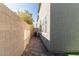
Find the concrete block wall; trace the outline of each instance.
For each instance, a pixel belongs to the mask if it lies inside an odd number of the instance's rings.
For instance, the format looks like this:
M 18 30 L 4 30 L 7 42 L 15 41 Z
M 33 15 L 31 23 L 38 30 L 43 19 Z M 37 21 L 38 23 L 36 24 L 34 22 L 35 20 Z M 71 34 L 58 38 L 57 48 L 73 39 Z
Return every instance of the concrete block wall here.
M 20 19 L 17 15 L 7 8 L 5 5 L 1 4 L 0 5 L 0 57 L 1 55 L 6 56 L 10 55 L 8 56 L 12 55 L 11 56 L 17 55 L 21 55 L 23 52 L 25 48 L 26 45 L 28 45 L 24 43 L 26 42 L 27 44 L 29 42 L 29 38 L 25 37 L 28 38 L 24 40 L 24 34 L 25 36 L 24 31 L 25 29 L 26 31 L 27 34 L 27 27 L 28 28 L 26 25 L 28 24 L 26 24 L 21 20 Z M 30 36 L 30 32 L 29 31 L 28 33 L 29 33 L 28 36 L 29 37 Z M 26 33 L 26 37 L 27 35 Z
M 27 22 L 22 21 L 23 24 L 22 24 L 24 32 L 24 49 L 28 47 L 27 46 L 29 43 L 30 38 L 31 34 L 31 30 L 29 29 L 31 29 L 29 24 L 25 23 Z

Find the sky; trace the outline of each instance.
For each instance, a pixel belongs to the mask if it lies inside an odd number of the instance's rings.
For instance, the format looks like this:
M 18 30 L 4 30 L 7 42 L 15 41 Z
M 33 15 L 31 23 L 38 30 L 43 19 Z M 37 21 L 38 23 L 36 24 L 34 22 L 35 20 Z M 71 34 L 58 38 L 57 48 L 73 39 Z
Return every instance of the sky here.
M 6 6 L 14 12 L 21 11 L 22 10 L 26 10 L 30 12 L 31 14 L 32 12 L 32 17 L 34 21 L 35 22 L 36 22 L 38 14 L 38 3 L 5 3 Z

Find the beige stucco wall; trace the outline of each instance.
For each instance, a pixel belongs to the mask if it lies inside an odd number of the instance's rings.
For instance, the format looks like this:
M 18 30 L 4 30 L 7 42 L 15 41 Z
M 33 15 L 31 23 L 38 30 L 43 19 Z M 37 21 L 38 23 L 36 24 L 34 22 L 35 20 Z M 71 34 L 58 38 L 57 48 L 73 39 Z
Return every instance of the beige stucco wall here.
M 48 3 L 42 3 L 40 9 L 39 14 L 38 27 L 40 27 L 40 22 L 41 20 L 42 30 L 41 35 L 42 33 L 41 37 L 44 43 L 49 50 L 50 48 L 50 4 Z M 45 26 L 43 26 L 44 22 L 44 18 L 46 21 L 47 19 L 47 28 L 44 29 L 48 29 L 47 30 L 46 34 L 45 32 L 42 31 L 44 31 L 43 27 Z M 45 18 L 46 16 L 46 19 Z
M 5 6 L 2 4 L 0 4 L 0 57 L 2 55 L 6 56 L 4 55 L 13 55 L 11 56 L 17 55 L 21 55 L 23 52 L 25 48 L 25 47 L 29 42 L 30 31 L 27 29 L 28 27 L 26 23 L 25 23 L 21 20 L 20 19 L 17 15 L 10 10 Z M 28 33 L 28 37 L 27 35 Z

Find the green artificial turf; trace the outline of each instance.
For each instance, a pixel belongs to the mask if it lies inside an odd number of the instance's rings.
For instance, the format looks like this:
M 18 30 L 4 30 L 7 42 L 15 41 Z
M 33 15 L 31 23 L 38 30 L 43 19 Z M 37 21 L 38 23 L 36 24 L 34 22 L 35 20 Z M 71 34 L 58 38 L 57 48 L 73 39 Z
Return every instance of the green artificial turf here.
M 79 52 L 66 52 L 66 54 L 71 55 L 79 55 Z

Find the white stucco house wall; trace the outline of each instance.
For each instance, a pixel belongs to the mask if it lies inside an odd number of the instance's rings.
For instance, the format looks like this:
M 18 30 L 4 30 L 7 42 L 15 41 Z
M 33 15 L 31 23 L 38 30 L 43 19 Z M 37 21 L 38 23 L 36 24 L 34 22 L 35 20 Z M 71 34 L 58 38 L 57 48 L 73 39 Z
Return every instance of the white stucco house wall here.
M 55 4 L 57 3 L 51 4 L 47 3 L 49 4 L 42 3 L 40 8 L 39 15 L 38 23 L 38 27 L 40 27 L 40 20 L 41 22 L 42 28 L 41 35 L 40 35 L 45 45 L 48 49 L 49 51 L 54 52 L 60 52 L 58 53 L 63 52 L 79 52 L 79 4 L 71 4 L 73 3 L 69 4 L 71 3 L 67 4 L 64 3 L 60 4 L 62 3 L 58 4 L 59 3 Z M 47 27 L 44 26 L 45 19 L 47 22 L 46 24 Z M 46 32 L 44 31 L 47 30 Z M 46 15 L 46 19 L 45 18 Z
M 50 4 L 43 3 L 45 4 L 41 4 L 39 12 L 38 23 L 39 33 L 41 33 L 41 37 L 44 43 L 49 50 L 50 46 L 50 41 L 49 43 L 50 39 Z M 40 31 L 40 27 L 41 25 L 41 29 Z

